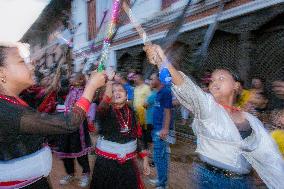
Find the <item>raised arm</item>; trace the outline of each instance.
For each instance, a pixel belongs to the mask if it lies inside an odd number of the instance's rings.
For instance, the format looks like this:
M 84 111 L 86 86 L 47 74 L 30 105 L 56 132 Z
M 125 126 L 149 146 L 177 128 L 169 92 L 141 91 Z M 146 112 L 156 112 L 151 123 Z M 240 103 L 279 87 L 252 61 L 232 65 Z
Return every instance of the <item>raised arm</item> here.
M 183 105 L 188 109 L 192 111 L 196 118 L 205 119 L 210 115 L 210 104 L 214 101 L 210 95 L 206 93 L 188 77 L 181 72 L 176 70 L 173 65 L 168 62 L 167 58 L 164 53 L 160 46 L 156 45 L 151 45 L 143 47 L 150 62 L 151 63 L 159 67 L 163 66 L 167 67 L 172 77 L 173 87 L 172 85 L 172 90 L 179 101 Z
M 113 77 L 114 79 L 115 74 L 114 70 L 110 67 L 109 67 L 106 72 L 106 75 L 108 80 L 106 84 L 106 88 L 104 93 L 103 96 L 102 100 L 98 106 L 97 111 L 97 116 L 99 119 L 103 119 L 106 118 L 106 114 L 108 113 L 111 103 L 112 99 Z
M 96 111 L 97 116 L 99 119 L 103 119 L 105 118 L 107 113 L 108 113 L 111 103 L 112 95 L 112 87 L 113 83 L 112 81 L 108 81 L 106 84 L 106 88 L 102 99 L 97 108 L 97 113 Z
M 78 129 L 78 128 L 84 120 L 86 117 L 86 112 L 85 108 L 89 108 L 87 106 L 83 108 L 84 105 L 80 105 L 76 103 L 72 109 L 71 111 L 64 115 L 60 114 L 56 114 L 52 115 L 44 113 L 41 113 L 31 109 L 25 109 L 22 113 L 20 117 L 20 124 L 19 128 L 21 133 L 34 134 L 40 134 L 44 135 L 55 134 L 60 134 L 73 132 Z
M 71 111 L 63 115 L 53 115 L 43 114 L 31 109 L 23 109 L 19 114 L 19 131 L 24 133 L 35 134 L 58 134 L 72 132 L 77 129 L 86 117 L 90 104 L 93 98 L 95 92 L 97 88 L 101 87 L 105 82 L 105 78 L 104 73 L 93 73 L 84 90 L 82 97 L 76 102 Z

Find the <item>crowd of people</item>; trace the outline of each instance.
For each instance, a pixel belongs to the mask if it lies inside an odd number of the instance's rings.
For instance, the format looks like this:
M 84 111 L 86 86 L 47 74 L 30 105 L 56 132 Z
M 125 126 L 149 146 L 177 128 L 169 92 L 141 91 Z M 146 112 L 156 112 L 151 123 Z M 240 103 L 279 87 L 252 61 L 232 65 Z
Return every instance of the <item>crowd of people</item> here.
M 52 153 L 63 161 L 66 175 L 58 181 L 62 185 L 68 185 L 75 177 L 74 161 L 77 160 L 82 169 L 82 173 L 78 186 L 102 189 L 124 189 L 145 188 L 140 172 L 146 175 L 150 175 L 150 165 L 155 167 L 157 178 L 148 180 L 156 189 L 166 189 L 169 185 L 168 171 L 170 160 L 170 144 L 175 144 L 175 107 L 181 107 L 181 125 L 191 127 L 197 139 L 197 151 L 200 159 L 192 164 L 193 174 L 189 176 L 190 187 L 203 189 L 238 188 L 255 188 L 251 178 L 253 169 L 269 188 L 281 189 L 284 185 L 284 107 L 270 110 L 268 99 L 265 96 L 264 82 L 258 78 L 252 79 L 251 88 L 247 89 L 237 73 L 229 68 L 218 68 L 206 74 L 199 85 L 191 78 L 176 70 L 159 45 L 148 45 L 144 47 L 149 63 L 168 69 L 172 78 L 172 84 L 163 81 L 156 71 L 148 78 L 144 78 L 142 73 L 134 71 L 127 73 L 115 71 L 111 69 L 99 73 L 95 71 L 86 75 L 80 72 L 73 73 L 70 78 L 60 75 L 60 71 L 56 72 L 52 79 L 44 78 L 36 83 L 33 73 L 34 67 L 29 59 L 29 51 L 24 43 L 0 43 L 0 126 L 0 188 L 16 188 L 39 189 L 51 188 L 47 178 L 52 168 Z M 284 81 L 276 81 L 272 83 L 274 94 L 280 99 L 284 100 Z M 96 153 L 94 169 L 90 167 L 88 154 Z M 94 145 L 89 134 L 93 133 L 98 137 Z M 142 170 L 136 161 L 141 158 Z M 193 121 L 189 121 L 190 116 Z

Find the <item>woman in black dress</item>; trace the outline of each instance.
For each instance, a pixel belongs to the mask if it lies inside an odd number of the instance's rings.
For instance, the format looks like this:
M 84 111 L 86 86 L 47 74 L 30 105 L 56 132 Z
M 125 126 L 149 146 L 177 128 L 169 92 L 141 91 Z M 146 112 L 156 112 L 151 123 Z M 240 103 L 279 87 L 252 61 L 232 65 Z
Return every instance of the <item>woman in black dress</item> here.
M 59 182 L 62 186 L 70 183 L 74 179 L 75 175 L 75 158 L 82 169 L 82 175 L 78 184 L 81 187 L 85 187 L 89 185 L 90 169 L 89 163 L 88 154 L 93 151 L 94 147 L 92 147 L 91 140 L 88 129 L 88 124 L 89 120 L 85 119 L 76 132 L 67 134 L 61 136 L 59 140 L 58 149 L 54 151 L 58 158 L 62 159 L 66 173 L 67 173 Z M 81 73 L 74 73 L 70 80 L 71 82 L 71 86 L 68 94 L 64 103 L 64 113 L 68 112 L 79 99 L 82 95 L 84 90 L 85 80 L 85 76 Z
M 50 188 L 46 178 L 51 171 L 52 163 L 51 151 L 49 147 L 43 145 L 44 136 L 50 134 L 57 134 L 70 133 L 76 131 L 85 118 L 96 89 L 104 85 L 105 81 L 104 73 L 94 73 L 86 85 L 85 89 L 81 98 L 75 104 L 70 112 L 65 115 L 54 115 L 42 114 L 31 108 L 22 100 L 19 98 L 19 94 L 24 90 L 34 84 L 33 73 L 34 69 L 29 60 L 29 50 L 23 43 L 0 43 L 0 188 L 26 188 L 43 189 Z
M 97 108 L 97 122 L 99 129 L 99 137 L 96 146 L 96 152 L 97 156 L 90 189 L 140 189 L 144 187 L 137 167 L 136 160 L 137 153 L 143 160 L 144 175 L 150 174 L 150 168 L 148 163 L 147 150 L 145 149 L 141 140 L 142 131 L 140 125 L 136 120 L 134 110 L 126 104 L 127 98 L 126 92 L 122 85 L 108 81 L 105 93 L 102 101 Z

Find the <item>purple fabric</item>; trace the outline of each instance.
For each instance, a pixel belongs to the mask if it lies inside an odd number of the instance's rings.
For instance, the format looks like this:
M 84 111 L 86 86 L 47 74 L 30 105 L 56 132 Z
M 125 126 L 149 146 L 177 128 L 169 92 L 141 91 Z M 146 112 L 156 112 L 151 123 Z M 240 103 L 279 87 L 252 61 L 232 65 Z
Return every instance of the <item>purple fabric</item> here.
M 91 103 L 90 109 L 88 113 L 88 121 L 94 121 L 95 119 L 96 108 L 96 104 L 95 103 Z
M 94 151 L 94 149 L 96 148 L 87 146 L 85 141 L 84 124 L 82 123 L 79 128 L 80 140 L 78 143 L 80 142 L 81 146 L 81 151 L 77 153 L 69 153 L 56 151 L 52 151 L 60 158 L 73 158 L 80 157 Z M 83 87 L 71 87 L 71 88 L 67 96 L 64 105 L 65 103 L 66 112 L 70 111 L 76 102 L 79 100 L 83 93 L 84 89 Z M 94 111 L 94 105 L 92 104 L 90 111 L 88 115 L 93 116 L 92 118 L 94 119 L 94 117 L 91 112 Z
M 82 156 L 90 153 L 91 152 L 95 151 L 95 147 L 89 147 L 84 149 L 80 152 L 76 153 L 67 153 L 55 151 L 53 151 L 59 159 L 60 158 L 73 158 L 82 157 Z
M 71 88 L 67 96 L 64 104 L 66 108 L 66 111 L 70 111 L 70 110 L 78 100 L 79 100 L 83 93 L 84 89 L 83 87 L 71 87 Z

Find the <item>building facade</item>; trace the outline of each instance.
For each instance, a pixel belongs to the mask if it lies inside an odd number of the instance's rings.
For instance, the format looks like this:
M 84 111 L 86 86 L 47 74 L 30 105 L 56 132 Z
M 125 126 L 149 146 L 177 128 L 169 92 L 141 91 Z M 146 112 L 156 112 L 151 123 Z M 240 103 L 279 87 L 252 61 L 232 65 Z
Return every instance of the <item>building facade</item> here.
M 215 32 L 211 33 L 212 40 L 208 48 L 208 54 L 203 62 L 207 69 L 221 65 L 227 65 L 240 71 L 242 79 L 248 81 L 252 75 L 261 76 L 261 74 L 271 77 L 270 80 L 277 75 L 281 75 L 283 68 L 283 38 L 281 37 L 283 34 L 283 0 L 258 0 L 254 1 L 250 0 L 228 0 L 224 1 L 214 0 L 202 0 L 200 1 L 192 1 L 192 5 L 188 8 L 183 26 L 180 30 L 180 34 L 177 40 L 183 47 L 185 52 L 184 59 L 177 62 L 178 66 L 183 70 L 189 73 L 193 69 L 201 69 L 196 64 L 196 56 L 204 42 L 206 33 L 208 34 L 208 29 L 211 24 L 216 22 L 216 15 L 218 24 Z M 81 32 L 75 36 L 75 44 L 77 43 L 74 49 L 75 61 L 79 64 L 84 58 L 86 54 L 90 57 L 89 62 L 96 60 L 100 53 L 103 38 L 107 30 L 107 26 L 111 12 L 112 0 L 107 0 L 103 1 L 97 0 L 81 1 L 83 0 L 73 0 L 72 12 L 75 22 L 79 22 L 86 23 L 87 26 L 81 28 Z M 164 38 L 168 30 L 175 21 L 177 16 L 181 13 L 187 1 L 183 0 L 133 0 L 129 3 L 134 3 L 132 10 L 136 18 L 142 25 L 151 41 L 158 42 Z M 111 45 L 108 65 L 113 66 L 122 71 L 126 71 L 133 68 L 146 73 L 148 69 L 141 39 L 127 18 L 125 17 Z M 275 76 L 275 70 L 281 70 Z M 224 7 L 220 10 L 221 1 Z
M 252 77 L 260 77 L 264 78 L 269 82 L 278 79 L 282 79 L 284 68 L 284 47 L 284 0 L 192 0 L 190 7 L 187 9 L 184 22 L 179 32 L 180 33 L 174 45 L 177 50 L 181 51 L 182 55 L 173 59 L 174 64 L 187 73 L 200 72 L 220 66 L 227 66 L 240 72 L 242 78 L 249 86 L 249 82 Z M 71 14 L 69 18 L 76 25 L 80 25 L 74 34 L 73 45 L 73 60 L 75 65 L 75 69 L 82 69 L 87 70 L 90 65 L 96 62 L 101 52 L 104 37 L 107 31 L 112 9 L 113 0 L 74 0 L 70 1 L 60 1 L 65 3 L 60 7 Z M 187 0 L 127 0 L 132 5 L 132 10 L 135 17 L 145 30 L 150 40 L 156 43 L 163 41 L 165 36 L 185 7 Z M 121 11 L 118 31 L 115 36 L 111 45 L 108 59 L 107 66 L 112 66 L 121 71 L 126 72 L 131 69 L 139 70 L 149 76 L 150 68 L 142 48 L 143 44 L 142 40 L 123 11 Z M 199 59 L 200 50 L 206 42 L 209 42 L 206 55 L 200 64 Z M 25 40 L 29 37 L 35 42 L 35 34 L 31 35 L 31 31 L 28 31 L 24 38 Z M 46 21 L 40 20 L 47 25 L 54 25 L 55 21 L 48 20 L 46 16 Z M 48 31 L 57 27 L 47 27 Z M 208 36 L 213 39 L 208 40 Z M 54 0 L 50 3 L 58 1 Z M 43 30 L 45 26 L 41 26 Z

